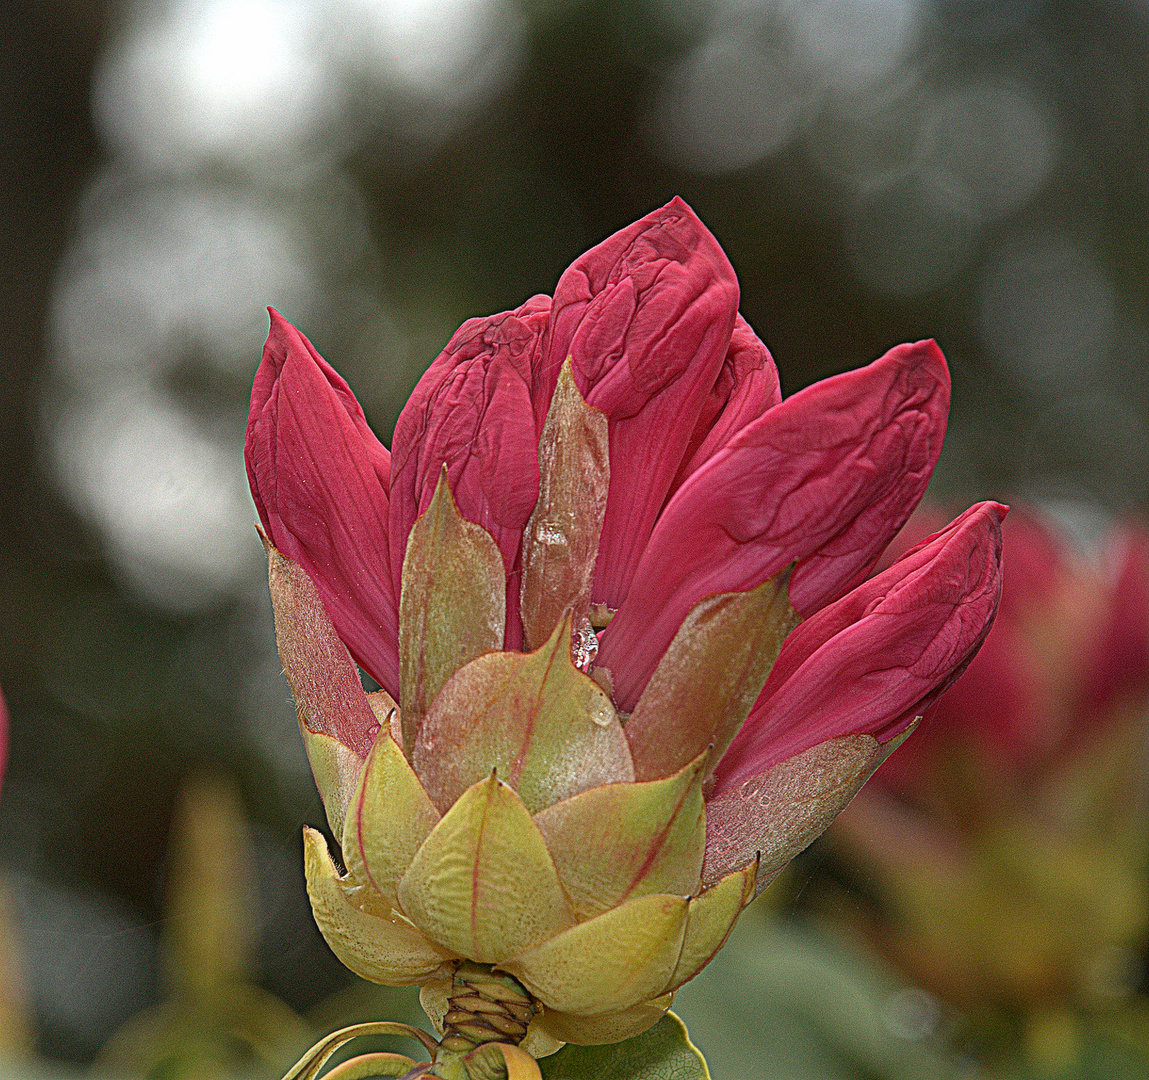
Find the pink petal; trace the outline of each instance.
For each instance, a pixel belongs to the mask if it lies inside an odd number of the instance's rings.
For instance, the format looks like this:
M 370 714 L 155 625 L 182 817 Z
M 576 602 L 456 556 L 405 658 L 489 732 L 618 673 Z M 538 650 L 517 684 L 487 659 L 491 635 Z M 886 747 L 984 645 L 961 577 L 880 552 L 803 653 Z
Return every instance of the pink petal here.
M 877 781 L 915 801 L 914 791 L 929 783 L 929 774 L 959 746 L 982 767 L 1009 783 L 1020 783 L 1018 774 L 1047 759 L 1052 746 L 1062 735 L 1063 709 L 1051 701 L 1051 673 L 1047 661 L 1048 646 L 1034 650 L 1035 613 L 1042 610 L 1059 622 L 1059 596 L 1066 591 L 1072 576 L 1065 549 L 1046 525 L 1023 509 L 1014 508 L 1003 526 L 1003 588 L 993 628 L 963 676 L 932 707 L 907 747 L 884 764 L 877 774 Z M 939 508 L 922 506 L 890 546 L 905 552 L 939 530 L 942 513 Z M 1077 682 L 1075 675 L 1059 671 L 1052 680 Z
M 882 742 L 899 733 L 957 677 L 977 651 L 991 627 L 1001 591 L 1001 523 L 1006 509 L 993 502 L 973 506 L 944 530 L 887 569 L 802 623 L 787 639 L 754 709 L 715 772 L 715 796 L 818 743 L 847 734 L 873 734 Z
M 1004 524 L 1003 591 L 993 629 L 968 669 L 931 709 L 908 747 L 891 758 L 877 774 L 877 781 L 912 802 L 933 785 L 956 746 L 975 762 L 984 784 L 1013 790 L 1047 768 L 1058 755 L 1074 751 L 1094 737 L 1096 726 L 1110 721 L 1109 709 L 1124 698 L 1145 693 L 1149 679 L 1149 571 L 1146 536 L 1123 536 L 1119 542 L 1119 576 L 1107 587 L 1058 532 L 1038 515 L 1015 507 Z M 920 523 L 916 513 L 896 542 Z
M 1105 612 L 1100 634 L 1089 652 L 1083 678 L 1082 707 L 1089 718 L 1100 718 L 1124 696 L 1143 697 L 1149 685 L 1149 535 L 1136 534 L 1129 537 L 1120 572 Z
M 738 314 L 724 364 L 697 421 L 696 427 L 671 491 L 677 490 L 685 479 L 730 442 L 741 429 L 781 402 L 781 392 L 777 368 L 768 350 L 742 316 Z
M 887 761 L 878 772 L 875 781 L 913 801 L 918 802 L 932 783 L 929 776 L 939 768 L 946 769 L 955 748 L 960 748 L 963 757 L 992 772 L 996 782 L 1020 783 L 1019 770 L 1025 771 L 1048 756 L 1048 723 L 1041 722 L 1049 698 L 1042 685 L 1042 669 L 1034 664 L 1031 650 L 1007 617 L 1005 599 L 1013 575 L 1009 526 L 1005 527 L 1003 571 L 1004 588 L 993 628 L 965 673 L 932 706 L 906 746 Z M 989 785 L 990 777 L 983 773 L 981 781 Z
M 536 424 L 540 429 L 562 362 L 571 355 L 577 386 L 589 404 L 609 418 L 611 483 L 591 600 L 619 607 L 667 493 L 693 440 L 701 412 L 712 404 L 710 397 L 731 340 L 739 294 L 733 269 L 717 242 L 684 202 L 677 199 L 618 233 L 578 258 L 558 281 L 535 390 Z
M 950 379 L 944 357 L 934 341 L 925 340 L 895 347 L 870 367 L 889 366 L 899 384 L 893 388 L 894 401 L 870 401 L 867 406 L 882 414 L 892 405 L 899 414 L 895 424 L 903 424 L 910 437 L 901 445 L 896 434 L 874 429 L 874 446 L 866 466 L 879 469 L 894 467 L 897 475 L 884 482 L 882 477 L 868 502 L 840 533 L 797 564 L 789 586 L 793 605 L 805 616 L 844 594 L 869 574 L 882 552 L 918 504 L 930 480 L 944 441 L 950 400 Z M 848 399 L 840 397 L 829 407 L 851 409 Z M 827 416 L 823 423 L 838 424 L 838 418 Z M 892 442 L 882 443 L 893 434 Z
M 305 570 L 315 584 L 334 625 L 357 663 L 394 696 L 398 693 L 397 640 L 397 606 L 388 571 L 388 453 L 369 428 L 362 411 L 346 382 L 322 359 L 305 336 L 271 308 L 271 328 L 253 388 L 244 454 L 252 493 L 264 530 L 275 547 Z
M 546 297 L 535 297 L 517 310 L 464 323 L 418 383 L 397 422 L 393 442 L 390 527 L 394 543 L 391 553 L 391 580 L 399 593 L 406 540 L 412 525 L 430 503 L 444 463 L 447 467 L 450 487 L 461 515 L 487 530 L 500 547 L 507 575 L 507 649 L 521 646 L 521 624 L 518 615 L 520 537 L 537 499 L 539 486 L 538 441 L 529 388 L 550 303 Z
M 704 596 L 753 588 L 797 560 L 790 586 L 791 601 L 801 614 L 809 613 L 862 578 L 920 499 L 940 452 L 949 397 L 948 375 L 941 353 L 931 341 L 895 348 L 867 367 L 826 379 L 790 397 L 748 425 L 690 477 L 668 502 L 638 567 L 629 596 L 602 637 L 598 664 L 612 669 L 616 702 L 624 711 L 631 708 L 688 611 Z

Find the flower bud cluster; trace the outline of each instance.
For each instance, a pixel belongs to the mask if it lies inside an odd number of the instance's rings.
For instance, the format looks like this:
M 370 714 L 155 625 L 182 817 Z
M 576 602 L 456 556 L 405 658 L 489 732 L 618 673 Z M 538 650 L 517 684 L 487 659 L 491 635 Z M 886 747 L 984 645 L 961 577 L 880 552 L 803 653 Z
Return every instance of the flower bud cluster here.
M 552 297 L 536 296 L 514 311 L 464 324 L 424 375 L 398 420 L 390 452 L 372 434 L 348 386 L 299 332 L 276 313 L 253 393 L 245 457 L 267 551 L 278 642 L 312 766 L 345 865 L 338 869 L 321 834 L 306 831 L 306 871 L 315 918 L 335 953 L 360 976 L 387 984 L 420 984 L 427 1013 L 455 1039 L 492 1029 L 539 1055 L 563 1043 L 608 1043 L 647 1029 L 721 946 L 746 902 L 827 825 L 977 651 L 998 604 L 1001 506 L 975 505 L 874 578 L 873 565 L 920 499 L 940 451 L 950 396 L 946 363 L 932 341 L 899 346 L 868 366 L 825 380 L 783 401 L 772 357 L 739 313 L 737 280 L 717 241 L 677 199 L 582 255 L 562 276 Z M 475 968 L 526 990 L 531 1012 L 490 1012 L 456 987 Z M 357 664 L 383 688 L 364 693 Z

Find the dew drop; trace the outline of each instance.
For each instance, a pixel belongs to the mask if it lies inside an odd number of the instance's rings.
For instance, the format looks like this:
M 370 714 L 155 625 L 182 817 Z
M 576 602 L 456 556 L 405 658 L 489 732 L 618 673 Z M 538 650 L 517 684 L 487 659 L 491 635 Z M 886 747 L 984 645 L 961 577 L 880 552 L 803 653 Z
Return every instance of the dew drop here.
M 613 720 L 616 714 L 609 703 L 604 702 L 599 706 L 591 709 L 588 714 L 593 723 L 602 728 L 609 727 Z
M 599 648 L 597 636 L 589 621 L 584 620 L 581 626 L 572 633 L 572 658 L 575 666 L 585 673 L 589 672 Z

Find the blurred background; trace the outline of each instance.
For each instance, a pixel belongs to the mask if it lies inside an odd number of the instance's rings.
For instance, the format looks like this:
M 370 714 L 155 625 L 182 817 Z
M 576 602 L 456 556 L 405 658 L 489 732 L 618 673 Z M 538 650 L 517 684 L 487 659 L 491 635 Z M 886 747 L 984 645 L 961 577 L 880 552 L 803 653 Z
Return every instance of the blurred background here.
M 271 303 L 302 328 L 351 384 L 384 442 L 411 387 L 460 322 L 548 291 L 576 254 L 679 193 L 718 236 L 740 276 L 743 313 L 773 351 L 787 393 L 916 337 L 937 337 L 952 367 L 955 406 L 932 496 L 953 509 L 988 496 L 1040 507 L 1111 621 L 1149 620 L 1149 611 L 1114 612 L 1115 588 L 1149 498 L 1149 5 L 1139 0 L 279 0 L 44 0 L 5 6 L 0 41 L 0 243 L 5 257 L 0 293 L 0 679 L 11 710 L 11 756 L 1 795 L 0 1037 L 16 1071 L 100 1065 L 138 1076 L 277 1075 L 320 1028 L 414 1009 L 409 995 L 374 999 L 339 967 L 313 928 L 301 880 L 299 825 L 322 820 L 274 645 L 264 566 L 241 458 L 247 402 Z M 888 952 L 876 960 L 877 919 L 890 916 L 859 826 L 854 840 L 817 848 L 740 932 L 740 946 L 682 993 L 682 1011 L 722 1078 L 972 1075 L 992 1065 L 995 1028 L 971 1024 L 975 1008 Z M 1132 872 L 1121 910 L 1120 1002 L 1142 1008 L 1145 880 Z M 1133 738 L 1122 759 L 1137 766 L 1119 801 L 1143 869 L 1142 739 Z M 1081 1076 L 1056 1015 L 1026 1075 Z M 1125 680 L 1122 716 L 1145 720 L 1139 682 Z M 218 835 L 233 836 L 234 866 L 203 854 Z M 1047 626 L 1084 604 L 1078 591 L 1044 616 Z M 831 1019 L 863 1010 L 870 1027 L 836 1030 Z M 750 1071 L 728 1050 L 742 1037 L 758 1056 Z M 176 1069 L 175 1046 L 204 1055 Z M 1086 893 L 1110 880 L 1083 870 Z M 730 995 L 747 1004 L 740 1035 Z M 1023 1023 L 1002 1044 L 1027 1046 Z

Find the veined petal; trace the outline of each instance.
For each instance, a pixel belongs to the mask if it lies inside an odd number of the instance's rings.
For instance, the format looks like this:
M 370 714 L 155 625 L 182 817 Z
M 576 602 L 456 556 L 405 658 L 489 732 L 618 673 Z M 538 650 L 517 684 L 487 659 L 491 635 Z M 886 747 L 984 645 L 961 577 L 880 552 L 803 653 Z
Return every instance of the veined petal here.
M 644 780 L 669 774 L 710 746 L 712 766 L 718 762 L 752 710 L 785 639 L 798 621 L 787 597 L 788 574 L 784 572 L 751 590 L 708 597 L 699 602 L 689 613 L 654 672 L 625 727 L 637 779 Z
M 494 963 L 528 949 L 569 927 L 575 919 L 560 884 L 552 859 L 526 808 L 513 790 L 492 775 L 466 791 L 432 830 L 400 882 L 398 892 L 402 909 L 423 932 L 456 954 L 483 963 Z
M 525 645 L 535 649 L 548 639 L 565 612 L 571 611 L 575 627 L 581 627 L 587 619 L 592 580 L 609 489 L 608 427 L 605 415 L 589 407 L 579 394 L 568 360 L 562 368 L 539 442 L 540 493 L 523 539 L 521 601 Z
M 361 772 L 361 781 L 347 815 L 341 842 L 346 867 L 359 881 L 367 883 L 392 906 L 398 906 L 397 891 L 399 882 L 428 835 L 441 818 L 398 745 L 388 732 L 381 732 Z
M 689 899 L 681 896 L 654 894 L 635 898 L 596 917 L 574 925 L 524 953 L 499 963 L 498 968 L 516 977 L 547 1009 L 589 1016 L 626 1010 L 663 993 L 680 955 Z
M 642 783 L 617 783 L 598 786 L 554 804 L 533 816 L 552 854 L 562 884 L 580 918 L 594 917 L 634 896 L 655 893 L 693 894 L 699 886 L 705 840 L 702 788 L 706 755 L 701 755 L 673 776 Z
M 632 707 L 689 610 L 704 596 L 751 589 L 795 561 L 789 595 L 798 613 L 809 612 L 862 578 L 920 499 L 940 452 L 949 398 L 948 374 L 941 353 L 931 341 L 895 348 L 869 366 L 815 383 L 762 415 L 688 478 L 667 504 L 638 566 L 629 596 L 601 638 L 598 664 L 611 669 L 616 702 L 624 712 Z
M 278 551 L 264 536 L 269 563 L 269 586 L 275 620 L 277 644 L 284 669 L 296 703 L 300 724 L 308 730 L 331 737 L 362 758 L 366 757 L 380 725 L 362 688 L 359 674 L 329 615 L 315 584 L 303 568 Z
M 870 367 L 876 369 L 887 367 L 894 373 L 893 404 L 897 415 L 891 418 L 889 406 L 874 395 L 853 405 L 857 408 L 867 408 L 879 421 L 903 427 L 903 432 L 875 429 L 873 443 L 867 464 L 874 469 L 891 468 L 893 475 L 870 491 L 867 502 L 847 525 L 797 564 L 791 582 L 791 599 L 796 609 L 805 616 L 841 596 L 870 573 L 884 549 L 916 508 L 930 480 L 939 457 L 946 430 L 950 400 L 950 382 L 948 369 L 941 351 L 932 339 L 896 346 Z M 847 398 L 819 402 L 823 410 L 851 407 Z
M 556 627 L 549 640 L 534 653 L 488 653 L 459 670 L 438 695 L 420 729 L 412 755 L 414 767 L 436 806 L 444 813 L 464 791 L 494 770 L 512 786 L 532 813 L 597 784 L 634 780 L 633 766 L 626 737 L 607 693 L 571 663 L 569 615 Z
M 707 805 L 707 842 L 703 878 L 706 883 L 720 882 L 733 872 L 757 863 L 756 890 L 760 893 L 779 871 L 826 829 L 889 754 L 901 743 L 898 737 L 882 745 L 870 735 L 847 735 L 815 745 L 787 760 L 777 763 L 711 797 Z
M 1013 770 L 1017 765 L 1028 771 L 1042 761 L 1052 748 L 1050 727 L 1042 718 L 1051 714 L 1045 672 L 1053 670 L 1051 649 L 1068 647 L 1068 654 L 1084 659 L 1089 651 L 1082 636 L 1089 622 L 1067 620 L 1061 606 L 1076 577 L 1063 544 L 1040 520 L 1013 509 L 1003 524 L 1003 588 L 993 628 L 970 665 L 930 710 L 928 720 L 908 753 L 898 755 L 884 765 L 876 780 L 902 792 L 912 791 L 954 746 L 963 746 L 962 753 L 992 761 L 993 782 L 1017 782 Z M 943 530 L 947 522 L 939 507 L 922 505 L 892 544 L 900 556 Z M 1039 610 L 1057 623 L 1039 632 L 1053 635 L 1035 656 L 1030 630 L 1037 625 Z M 1083 685 L 1078 672 L 1058 671 L 1058 685 Z M 893 565 L 886 552 L 880 564 Z
M 337 837 L 342 836 L 348 810 L 359 786 L 365 763 L 361 756 L 336 739 L 324 734 L 310 730 L 301 722 L 300 727 L 310 767 L 333 833 Z
M 673 991 L 691 979 L 710 962 L 726 941 L 744 907 L 757 895 L 755 887 L 758 866 L 755 860 L 741 869 L 733 871 L 690 900 L 682 950 L 668 987 Z
M 521 646 L 521 628 L 518 617 L 519 589 L 519 550 L 522 531 L 536 503 L 539 487 L 536 427 L 530 393 L 532 371 L 549 305 L 546 297 L 536 297 L 515 311 L 465 322 L 420 380 L 397 421 L 393 442 L 391 485 L 391 574 L 396 595 L 400 591 L 403 559 L 408 534 L 416 519 L 428 508 L 444 464 L 453 496 L 462 516 L 487 530 L 502 553 L 507 579 L 507 649 Z
M 305 336 L 270 308 L 271 328 L 253 388 L 244 454 L 252 493 L 263 528 L 274 547 L 304 568 L 313 580 L 339 634 L 357 663 L 393 695 L 398 695 L 397 594 L 389 575 L 389 454 L 368 427 L 363 412 L 345 381 L 322 359 Z
M 715 239 L 683 201 L 678 198 L 586 252 L 565 271 L 557 284 L 534 394 L 539 429 L 563 362 L 570 356 L 579 390 L 590 405 L 608 416 L 612 476 L 591 600 L 616 608 L 622 602 L 657 516 L 694 436 L 696 425 L 727 354 L 740 296 L 734 271 Z
M 781 401 L 781 392 L 777 368 L 768 350 L 742 316 L 738 314 L 725 361 L 700 415 L 691 442 L 671 490 L 676 490 L 686 478 L 730 442 L 740 430 Z
M 305 865 L 308 891 L 316 923 L 335 954 L 347 967 L 365 979 L 387 985 L 407 985 L 426 982 L 455 958 L 451 954 L 432 942 L 405 918 L 365 891 L 366 887 L 338 877 L 322 834 L 306 827 L 304 831 Z
M 884 741 L 901 731 L 957 677 L 977 651 L 992 625 L 1001 591 L 1001 524 L 1006 509 L 995 503 L 982 503 L 970 508 L 943 531 L 907 553 L 900 561 L 799 625 L 787 639 L 753 711 L 715 771 L 714 797 L 812 746 L 842 735 L 869 733 Z

